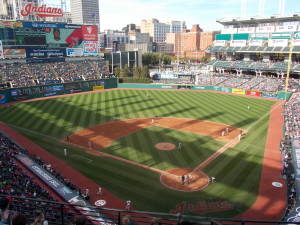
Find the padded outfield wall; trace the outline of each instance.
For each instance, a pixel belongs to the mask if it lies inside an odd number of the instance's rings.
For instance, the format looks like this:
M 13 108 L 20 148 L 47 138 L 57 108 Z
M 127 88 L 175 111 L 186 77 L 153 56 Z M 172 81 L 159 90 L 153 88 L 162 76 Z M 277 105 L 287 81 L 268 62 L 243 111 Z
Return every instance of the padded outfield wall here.
M 63 95 L 73 93 L 102 90 L 106 89 L 117 88 L 117 78 L 108 78 L 104 79 L 85 81 L 81 81 L 66 83 L 53 83 L 45 85 L 34 86 L 26 87 L 12 88 L 0 90 L 0 104 L 16 101 L 20 101 L 30 99 L 53 96 Z
M 288 99 L 291 95 L 291 93 L 281 92 L 264 92 L 260 91 L 248 90 L 234 88 L 215 86 L 208 86 L 202 85 L 204 86 L 194 85 L 180 85 L 176 84 L 172 85 L 168 84 L 139 84 L 123 83 L 119 83 L 117 88 L 134 88 L 155 89 L 180 89 L 199 90 L 203 90 L 216 91 L 230 93 L 242 95 L 254 96 L 267 98 L 278 99 L 285 100 L 283 99 Z

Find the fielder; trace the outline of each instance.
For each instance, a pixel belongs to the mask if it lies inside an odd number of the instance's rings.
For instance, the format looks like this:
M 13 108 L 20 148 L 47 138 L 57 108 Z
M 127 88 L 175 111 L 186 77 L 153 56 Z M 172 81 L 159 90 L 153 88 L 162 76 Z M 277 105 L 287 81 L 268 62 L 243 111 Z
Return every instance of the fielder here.
M 127 211 L 130 210 L 131 205 L 131 201 L 129 200 L 127 200 L 126 203 L 126 209 Z

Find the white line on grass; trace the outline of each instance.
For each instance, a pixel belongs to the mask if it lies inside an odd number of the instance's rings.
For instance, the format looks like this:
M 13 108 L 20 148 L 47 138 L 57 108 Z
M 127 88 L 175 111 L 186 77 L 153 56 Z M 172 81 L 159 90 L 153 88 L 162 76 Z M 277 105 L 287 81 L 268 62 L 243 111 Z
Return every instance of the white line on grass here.
M 89 165 L 92 161 L 93 163 L 93 160 L 91 160 L 82 156 L 76 154 L 72 154 L 71 157 L 74 158 L 79 158 L 87 161 Z

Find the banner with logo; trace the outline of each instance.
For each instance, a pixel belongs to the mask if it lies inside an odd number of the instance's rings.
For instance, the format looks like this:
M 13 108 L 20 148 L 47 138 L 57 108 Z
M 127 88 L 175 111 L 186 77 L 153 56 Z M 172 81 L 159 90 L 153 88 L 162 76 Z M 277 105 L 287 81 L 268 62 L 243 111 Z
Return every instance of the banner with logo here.
M 81 29 L 82 27 L 83 26 L 75 24 L 71 24 L 49 23 L 33 22 L 23 22 L 23 27 L 32 28 L 56 28 L 73 29 Z
M 81 48 L 68 48 L 66 49 L 67 53 L 66 51 L 67 56 L 83 56 L 83 49 Z
M 277 98 L 277 95 L 279 94 L 272 92 L 262 92 L 261 95 L 261 97 L 272 98 Z
M 232 92 L 232 88 L 224 87 L 214 86 L 214 88 L 212 88 L 216 91 L 220 91 L 222 92 L 231 93 Z
M 26 57 L 29 58 L 33 58 L 35 57 L 40 58 L 57 57 L 66 57 L 66 50 L 63 48 L 59 48 L 61 49 L 26 49 Z
M 214 46 L 225 46 L 226 45 L 226 41 L 224 40 L 215 40 L 214 42 Z
M 0 27 L 23 27 L 23 26 L 22 22 L 5 21 L 0 21 Z
M 232 88 L 232 93 L 234 94 L 238 94 L 245 95 L 245 90 L 241 89 Z
M 272 32 L 275 32 L 275 26 L 264 26 L 262 27 L 257 27 L 256 29 L 256 33 Z
M 253 33 L 255 34 L 250 34 L 250 39 L 257 39 L 268 40 L 270 35 L 269 33 Z
M 98 55 L 98 42 L 96 41 L 83 41 L 83 47 L 84 51 L 83 53 L 85 56 L 90 55 Z
M 104 86 L 93 86 L 93 91 L 104 90 Z
M 35 15 L 39 17 L 39 18 L 50 17 L 63 17 L 63 13 L 61 8 L 50 7 L 46 7 L 48 6 L 44 4 L 43 5 L 37 6 L 33 3 L 29 3 L 25 5 L 23 9 L 20 10 L 20 14 L 25 17 L 29 16 L 30 15 Z
M 232 34 L 237 33 L 237 28 L 229 28 L 227 29 L 223 29 L 221 30 L 221 34 Z
M 4 54 L 3 49 L 2 40 L 0 40 L 0 59 L 4 59 Z
M 294 39 L 292 40 L 293 42 L 294 47 L 295 46 L 299 46 L 300 44 L 300 39 Z
M 6 94 L 0 94 L 0 104 L 3 104 L 7 102 Z
M 247 91 L 246 95 L 253 96 L 259 96 L 262 94 L 260 93 L 262 92 L 258 91 L 247 90 Z
M 255 27 L 246 27 L 244 28 L 238 28 L 238 33 L 255 33 Z
M 4 52 L 4 57 L 10 59 L 25 58 L 26 58 L 26 50 L 24 49 L 5 49 Z
M 230 42 L 230 46 L 235 47 L 239 47 L 246 46 L 247 41 L 245 40 L 231 40 Z
M 268 46 L 273 47 L 277 46 L 284 47 L 288 46 L 288 44 L 289 40 L 287 39 L 270 39 L 268 42 Z
M 297 25 L 287 25 L 285 26 L 277 26 L 276 29 L 277 32 L 282 32 L 289 31 L 287 32 L 292 31 L 296 31 L 297 29 Z
M 98 41 L 98 35 L 97 26 L 87 25 L 82 25 L 82 31 L 83 41 Z
M 272 39 L 287 39 L 289 40 L 291 36 L 291 33 L 289 32 L 275 32 L 277 33 L 272 33 L 271 36 Z
M 263 41 L 265 40 L 259 39 L 251 39 L 248 43 L 249 46 L 262 46 L 263 45 Z

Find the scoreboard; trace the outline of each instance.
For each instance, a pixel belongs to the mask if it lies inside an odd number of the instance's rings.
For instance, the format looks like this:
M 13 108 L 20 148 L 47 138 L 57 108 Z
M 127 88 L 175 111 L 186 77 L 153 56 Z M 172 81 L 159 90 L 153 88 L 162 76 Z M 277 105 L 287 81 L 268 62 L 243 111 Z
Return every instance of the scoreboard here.
M 98 55 L 98 50 L 90 47 L 98 45 L 98 28 L 94 25 L 84 25 L 70 24 L 54 23 L 32 22 L 22 22 L 0 21 L 0 40 L 4 53 L 8 54 L 10 58 L 14 58 L 13 53 L 22 53 L 16 55 L 16 58 L 32 58 L 41 55 L 41 57 L 45 57 L 45 55 L 39 53 L 42 49 L 45 53 L 46 49 L 65 52 L 60 56 L 68 56 L 67 52 L 71 52 L 73 57 L 76 53 L 84 55 Z M 53 53 L 49 54 L 46 56 L 52 57 Z M 13 52 L 12 49 L 18 50 Z M 25 51 L 27 55 L 23 55 Z M 35 52 L 34 56 L 31 52 Z M 75 49 L 73 50 L 66 50 L 68 49 Z

